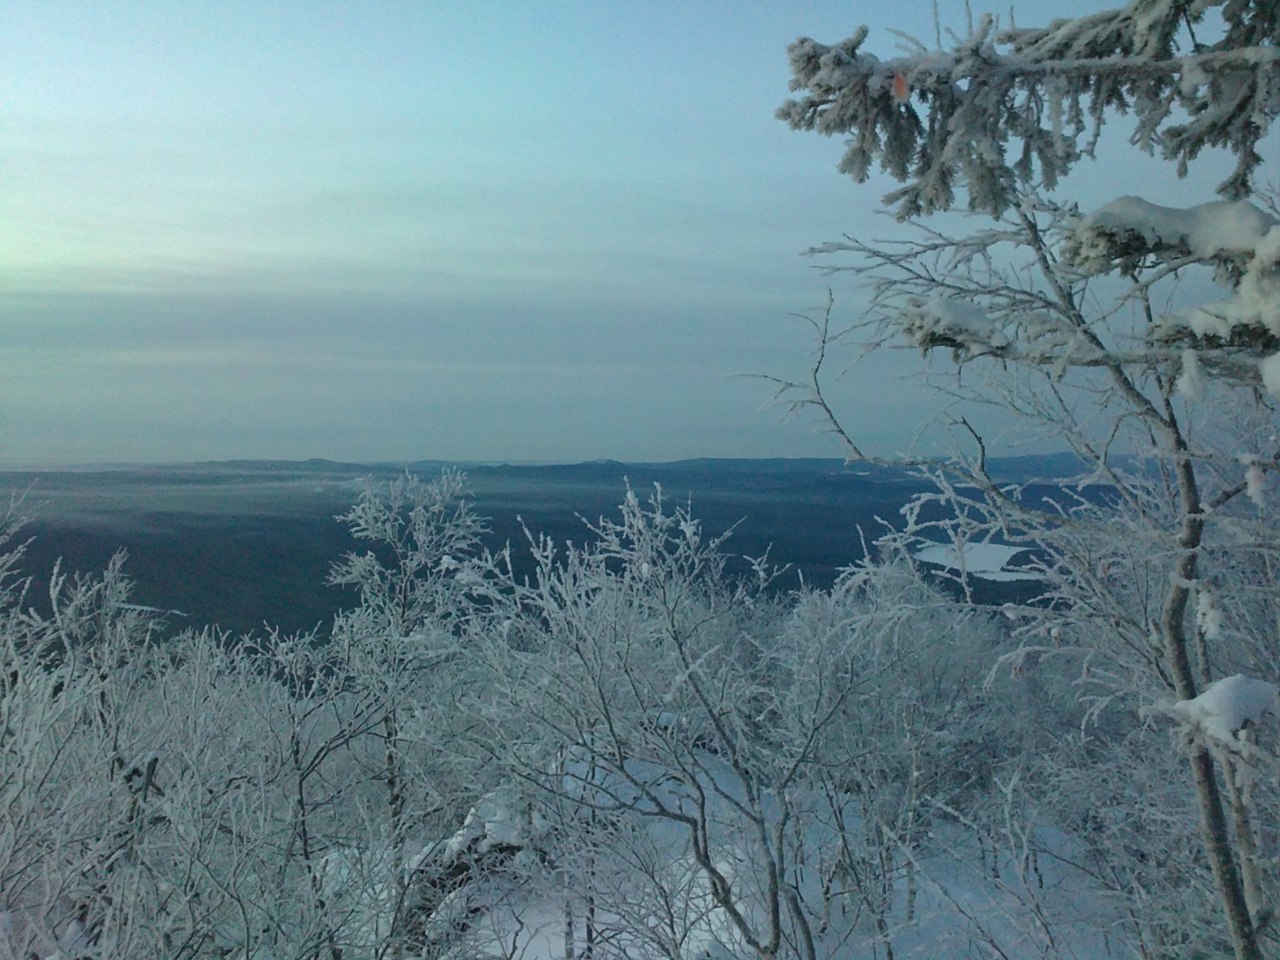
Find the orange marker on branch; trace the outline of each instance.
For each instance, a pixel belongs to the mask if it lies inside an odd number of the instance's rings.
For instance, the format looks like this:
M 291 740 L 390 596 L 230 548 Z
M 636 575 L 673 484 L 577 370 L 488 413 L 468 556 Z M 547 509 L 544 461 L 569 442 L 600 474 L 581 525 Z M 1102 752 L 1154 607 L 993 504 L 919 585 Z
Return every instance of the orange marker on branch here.
M 905 75 L 900 71 L 895 71 L 892 83 L 892 94 L 896 102 L 900 104 L 907 102 L 909 98 L 909 88 Z

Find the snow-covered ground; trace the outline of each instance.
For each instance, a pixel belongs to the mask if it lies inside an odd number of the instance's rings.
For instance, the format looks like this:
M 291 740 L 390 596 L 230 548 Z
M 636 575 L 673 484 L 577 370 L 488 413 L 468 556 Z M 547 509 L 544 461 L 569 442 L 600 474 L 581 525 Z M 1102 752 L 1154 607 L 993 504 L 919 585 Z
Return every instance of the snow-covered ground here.
M 718 905 L 685 833 L 669 821 L 620 813 L 628 828 L 606 834 L 616 842 L 574 849 L 579 838 L 530 834 L 528 809 L 506 797 L 482 800 L 455 838 L 433 845 L 417 863 L 421 869 L 435 856 L 438 870 L 512 840 L 531 846 L 443 900 L 427 923 L 430 955 L 455 960 L 484 957 L 554 960 L 583 955 L 590 940 L 596 958 L 720 960 L 753 956 L 727 911 Z M 923 842 L 890 852 L 891 878 L 822 870 L 823 850 L 836 851 L 841 841 L 826 823 L 809 824 L 804 841 L 810 864 L 793 875 L 797 894 L 812 919 L 816 956 L 846 960 L 1018 957 L 1102 958 L 1128 956 L 1126 945 L 1116 936 L 1120 909 L 1077 865 L 1088 859 L 1066 832 L 1044 825 L 1016 837 L 981 837 L 974 828 L 945 819 L 938 822 Z M 712 851 L 718 869 L 731 879 L 736 901 L 749 924 L 767 923 L 751 894 L 764 882 L 748 831 L 724 832 L 725 841 Z M 715 803 L 711 815 L 729 828 L 735 816 L 728 803 Z M 845 828 L 859 834 L 866 825 L 851 815 Z M 991 854 L 997 844 L 1014 853 Z

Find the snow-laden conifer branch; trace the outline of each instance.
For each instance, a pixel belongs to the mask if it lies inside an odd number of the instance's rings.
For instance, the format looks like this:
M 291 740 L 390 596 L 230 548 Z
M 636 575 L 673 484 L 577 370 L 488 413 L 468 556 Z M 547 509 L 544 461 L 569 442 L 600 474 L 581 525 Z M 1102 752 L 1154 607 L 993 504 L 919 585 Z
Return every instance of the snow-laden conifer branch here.
M 862 49 L 868 35 L 866 27 L 834 47 L 803 38 L 790 46 L 792 89 L 809 91 L 805 97 L 786 101 L 777 115 L 795 129 L 853 136 L 838 169 L 865 182 L 874 163 L 906 185 L 885 198 L 900 218 L 951 208 L 963 186 L 970 209 L 999 213 L 1012 204 L 1018 189 L 1035 181 L 1050 189 L 1092 148 L 1108 110 L 1132 110 L 1139 121 L 1133 142 L 1178 163 L 1180 172 L 1206 146 L 1227 147 L 1237 156 L 1237 167 L 1218 190 L 1230 200 L 1250 194 L 1253 174 L 1262 159 L 1257 151 L 1280 107 L 1280 26 L 1272 6 L 1266 2 L 1194 3 L 1189 0 L 1136 0 L 1124 8 L 1032 29 L 997 30 L 994 20 L 985 17 L 972 34 L 947 51 L 921 51 L 884 61 Z M 1211 11 L 1223 18 L 1222 37 L 1209 45 L 1197 41 L 1194 28 Z M 1173 122 L 1176 111 L 1188 116 L 1186 123 Z

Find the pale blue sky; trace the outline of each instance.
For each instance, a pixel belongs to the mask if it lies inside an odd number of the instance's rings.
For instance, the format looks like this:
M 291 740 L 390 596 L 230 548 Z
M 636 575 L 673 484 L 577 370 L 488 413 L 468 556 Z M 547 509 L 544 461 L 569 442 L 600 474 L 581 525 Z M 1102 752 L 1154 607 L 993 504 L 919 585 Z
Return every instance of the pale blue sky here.
M 797 254 L 808 245 L 868 227 L 885 182 L 858 188 L 834 171 L 842 144 L 788 130 L 772 113 L 787 95 L 786 44 L 803 34 L 834 43 L 869 21 L 873 51 L 893 55 L 892 26 L 932 38 L 931 3 L 779 2 L 516 3 L 82 2 L 10 0 L 0 14 L 0 458 L 8 464 L 250 457 L 370 459 L 659 460 L 691 456 L 840 455 L 828 439 L 761 406 L 768 389 L 735 373 L 800 374 L 808 346 L 789 314 L 825 301 L 828 282 Z M 877 443 L 903 444 L 926 408 L 893 381 L 905 365 L 870 368 L 840 394 Z M 1018 3 L 1022 23 L 1079 12 L 1079 4 Z M 959 0 L 942 0 L 943 18 L 961 16 Z

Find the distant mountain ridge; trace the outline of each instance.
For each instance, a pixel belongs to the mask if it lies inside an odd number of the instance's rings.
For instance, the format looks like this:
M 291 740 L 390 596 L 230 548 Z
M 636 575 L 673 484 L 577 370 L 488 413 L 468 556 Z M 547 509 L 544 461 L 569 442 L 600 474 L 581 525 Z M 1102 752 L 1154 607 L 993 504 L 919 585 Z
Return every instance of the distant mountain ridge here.
M 239 458 L 222 460 L 98 463 L 73 464 L 64 466 L 0 468 L 0 479 L 28 475 L 75 474 L 167 473 L 182 474 L 232 471 L 305 474 L 379 474 L 389 471 L 423 473 L 453 468 L 475 473 L 542 472 L 550 474 L 613 475 L 629 470 L 658 471 L 672 473 L 812 473 L 816 471 L 848 472 L 876 476 L 890 476 L 910 473 L 910 469 L 838 458 L 794 457 L 759 458 L 711 457 L 682 458 L 670 461 L 622 461 L 610 458 L 579 461 L 553 461 L 451 460 L 426 458 L 409 461 L 341 461 L 318 457 L 299 460 Z M 1073 454 L 1066 452 L 989 458 L 987 464 L 994 475 L 1002 479 L 1059 479 L 1079 473 L 1084 464 Z

